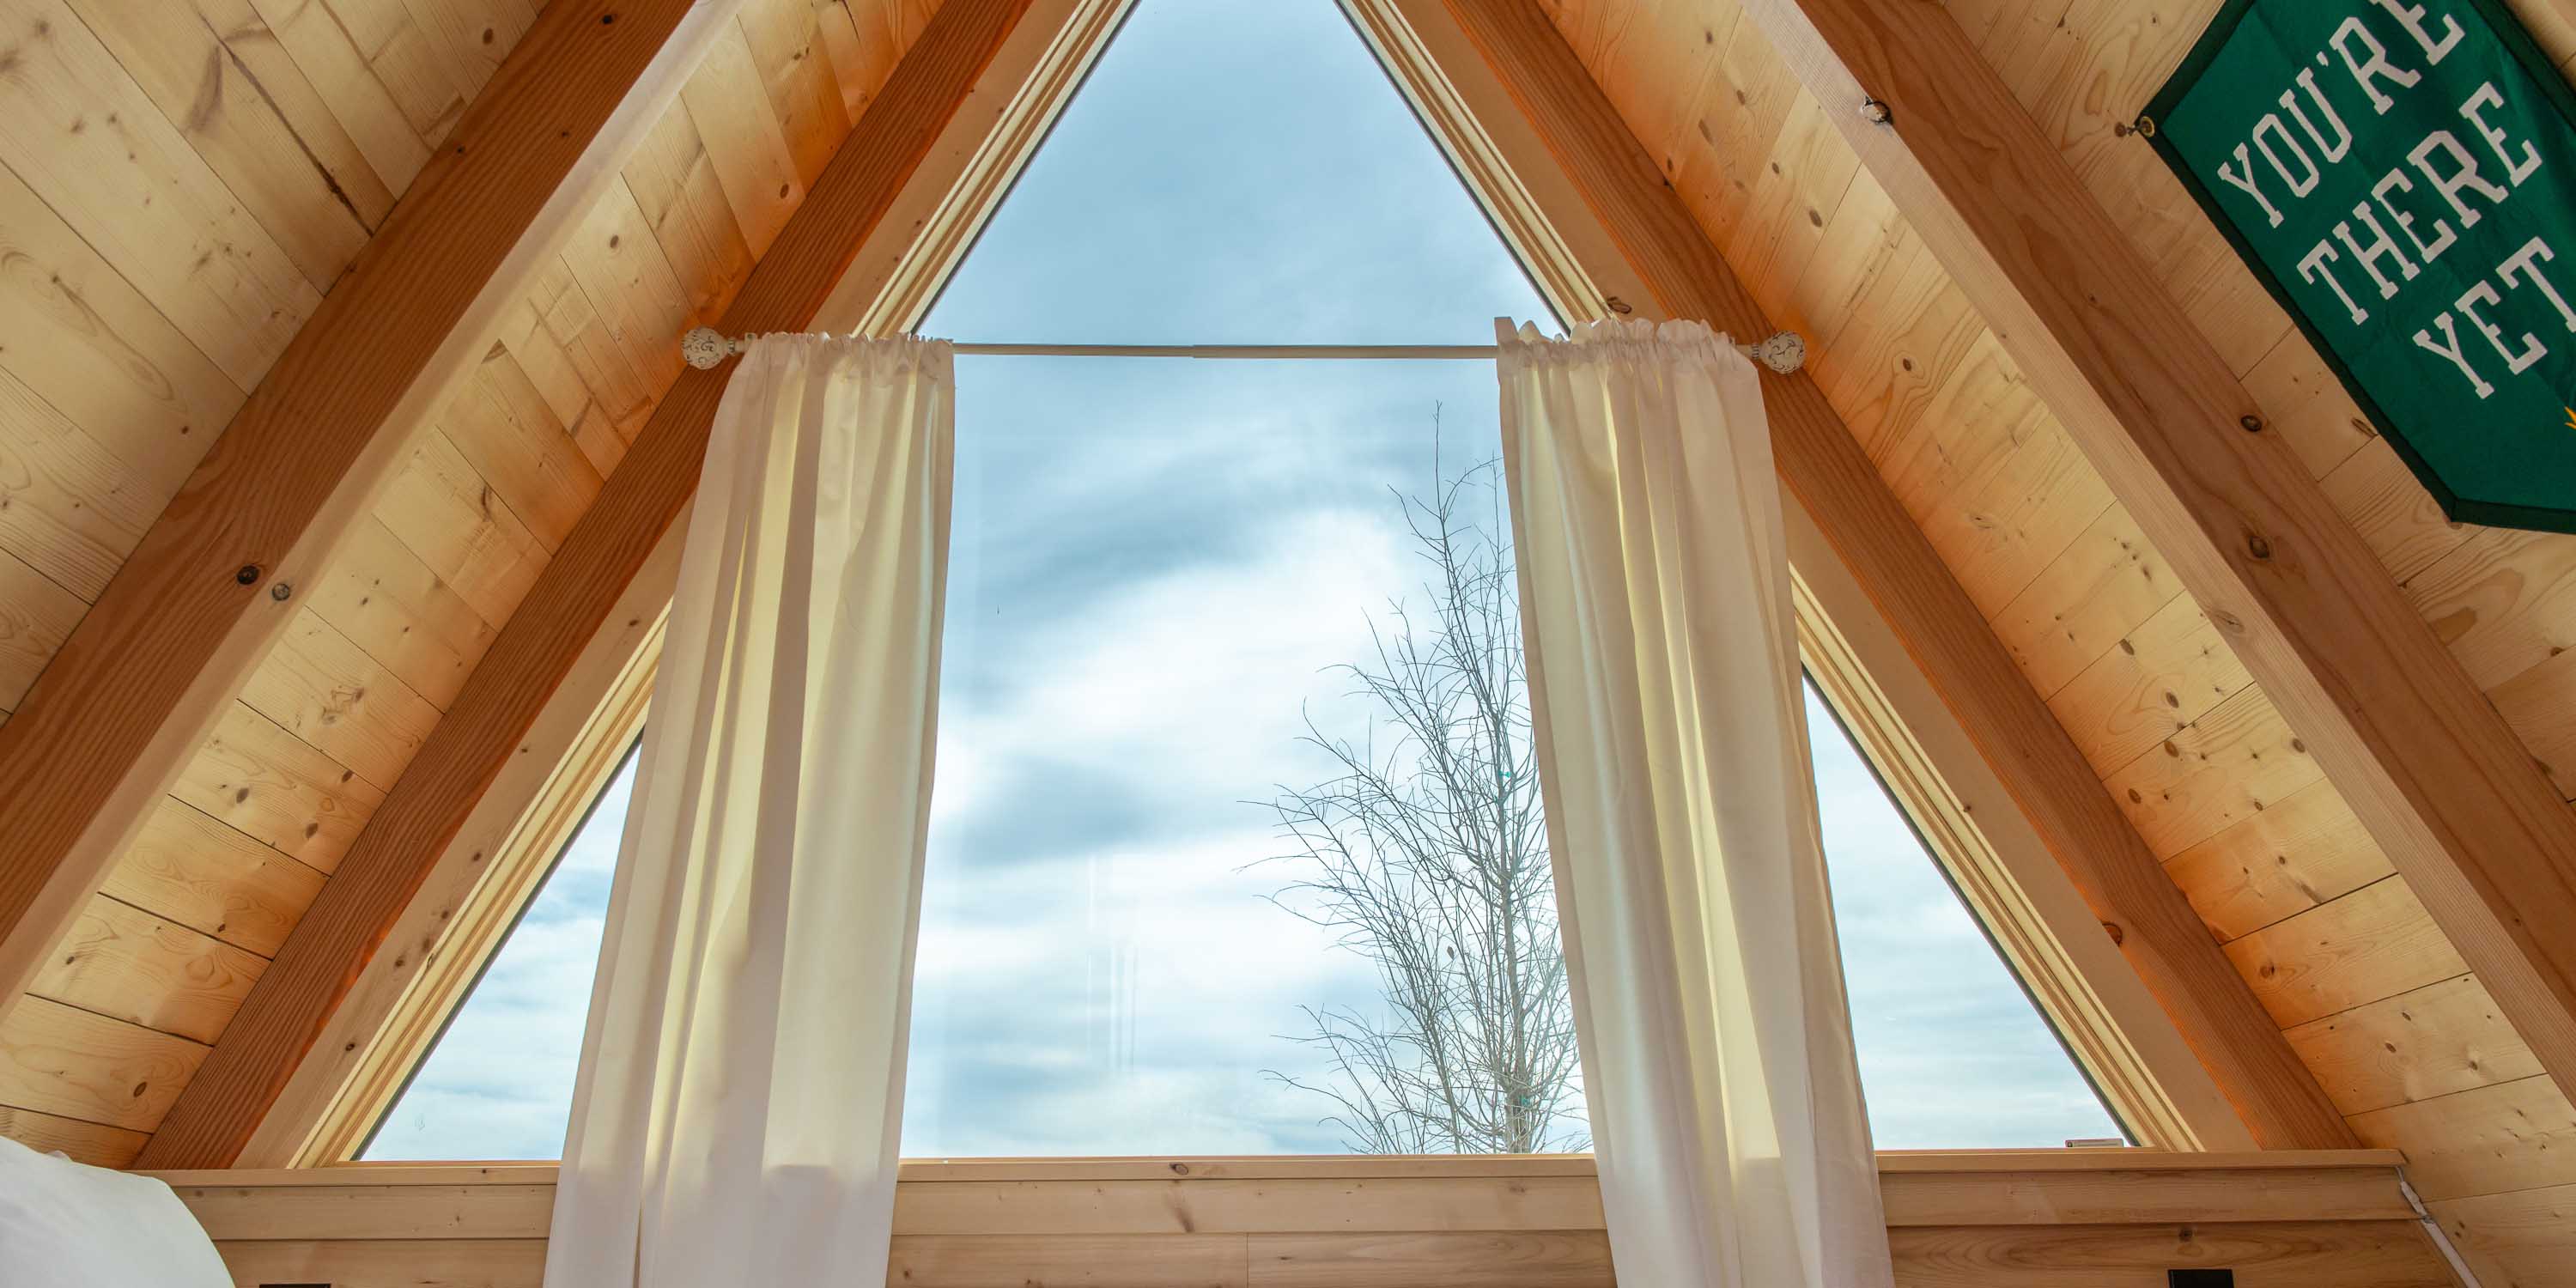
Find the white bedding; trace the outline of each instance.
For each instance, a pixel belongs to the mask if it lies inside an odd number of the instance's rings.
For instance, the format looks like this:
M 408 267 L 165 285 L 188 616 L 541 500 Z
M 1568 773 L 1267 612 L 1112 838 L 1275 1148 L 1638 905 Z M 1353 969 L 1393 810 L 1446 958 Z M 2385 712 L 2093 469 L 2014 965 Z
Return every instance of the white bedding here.
M 232 1288 L 232 1280 L 207 1235 L 167 1185 L 159 1180 L 80 1164 L 56 1154 L 41 1154 L 14 1140 L 0 1137 L 0 1288 Z

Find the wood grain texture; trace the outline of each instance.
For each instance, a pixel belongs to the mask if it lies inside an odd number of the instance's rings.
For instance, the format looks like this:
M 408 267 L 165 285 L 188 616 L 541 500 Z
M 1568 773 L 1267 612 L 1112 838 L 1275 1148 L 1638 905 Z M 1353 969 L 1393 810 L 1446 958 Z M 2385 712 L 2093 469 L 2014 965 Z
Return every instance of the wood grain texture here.
M 162 791 L 293 615 L 293 586 L 310 580 L 402 460 L 416 426 L 449 375 L 471 357 L 481 330 L 532 253 L 519 247 L 530 231 L 549 237 L 594 175 L 614 170 L 598 153 L 624 150 L 630 89 L 691 63 L 689 48 L 665 49 L 673 33 L 694 31 L 705 15 L 682 0 L 575 0 L 553 6 L 369 247 L 363 262 L 314 309 L 283 301 L 255 327 L 228 323 L 236 340 L 289 331 L 307 310 L 313 319 L 279 355 L 262 348 L 227 365 L 238 381 L 266 377 L 0 731 L 0 842 L 0 996 L 13 994 L 100 879 L 149 800 Z M 69 190 L 81 184 L 79 156 L 58 148 L 47 169 Z M 67 57 L 78 54 L 69 12 L 56 25 Z M 228 243 L 247 256 L 267 238 L 246 233 Z M 136 122 L 161 119 L 148 101 L 127 114 Z M 222 223 L 209 218 L 194 238 L 218 237 Z M 188 254 L 188 235 L 156 254 Z M 102 83 L 132 85 L 117 71 Z
M 1811 512 L 1974 737 L 2019 804 L 2104 921 L 2119 928 L 2123 949 L 2263 1145 L 2284 1147 L 2347 1145 L 2353 1137 L 2074 747 L 1813 381 L 1803 376 L 1764 382 L 1775 457 L 1787 487 Z M 1703 318 L 1736 334 L 1767 334 L 1772 329 L 1539 7 L 1528 0 L 1451 0 L 1448 4 L 1669 315 Z
M 2239 421 L 2262 412 L 2204 330 L 2212 319 L 2175 297 L 1962 26 L 1939 6 L 1836 0 L 1747 0 L 1746 10 L 1821 102 L 1844 105 L 1844 134 L 2011 350 L 2018 363 L 2229 642 L 2563 1087 L 2576 1087 L 2576 938 L 2544 928 L 2576 924 L 2576 817 L 2278 433 L 2245 433 Z M 1891 105 L 1893 126 L 1874 126 L 1851 110 L 1867 96 Z
M 274 962 L 142 1156 L 145 1166 L 221 1166 L 236 1157 L 319 1031 L 492 779 L 695 487 L 725 373 L 690 371 L 673 384 L 624 460 L 534 584 L 532 608 L 514 615 Z M 944 5 L 753 273 L 721 323 L 728 334 L 803 330 L 1030 0 L 952 0 Z
M 1614 1278 L 1591 1159 L 1582 1155 L 1527 1158 L 1087 1159 L 906 1162 L 901 1169 L 888 1280 L 911 1287 L 1024 1288 L 1031 1284 L 1171 1285 L 1175 1288 L 1607 1288 Z M 2167 1266 L 2230 1266 L 2254 1288 L 2427 1288 L 2446 1283 L 2397 1186 L 2392 1154 L 2354 1151 L 2209 1156 L 2214 1166 L 2151 1150 L 1883 1154 L 1880 1160 L 1901 1284 L 2161 1284 Z M 319 1275 L 338 1285 L 535 1284 L 557 1176 L 553 1165 L 393 1166 L 363 1164 L 305 1171 L 162 1172 L 246 1283 Z M 1562 1194 L 1571 1207 L 1521 1189 L 1529 1185 Z

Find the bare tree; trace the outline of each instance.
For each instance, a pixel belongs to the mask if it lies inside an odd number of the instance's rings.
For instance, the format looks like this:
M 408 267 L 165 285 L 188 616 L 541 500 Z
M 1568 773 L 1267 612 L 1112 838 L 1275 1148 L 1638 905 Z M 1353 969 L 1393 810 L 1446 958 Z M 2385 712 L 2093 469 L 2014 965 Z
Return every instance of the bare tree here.
M 1311 1082 L 1273 1071 L 1276 1080 L 1330 1098 L 1350 1150 L 1367 1153 L 1525 1153 L 1588 1149 L 1579 1096 L 1579 1061 L 1536 769 L 1516 592 L 1497 462 L 1436 478 L 1429 497 L 1396 497 L 1429 570 L 1427 618 L 1398 601 L 1372 627 L 1375 661 L 1337 669 L 1375 709 L 1359 744 L 1307 722 L 1308 740 L 1335 761 L 1337 773 L 1307 790 L 1285 789 L 1271 805 L 1292 851 L 1275 859 L 1307 872 L 1273 897 L 1281 908 L 1341 933 L 1340 943 L 1375 964 L 1387 1003 L 1381 1017 L 1344 1007 L 1304 1008 L 1314 1032 L 1298 1039 L 1327 1053 L 1329 1073 Z

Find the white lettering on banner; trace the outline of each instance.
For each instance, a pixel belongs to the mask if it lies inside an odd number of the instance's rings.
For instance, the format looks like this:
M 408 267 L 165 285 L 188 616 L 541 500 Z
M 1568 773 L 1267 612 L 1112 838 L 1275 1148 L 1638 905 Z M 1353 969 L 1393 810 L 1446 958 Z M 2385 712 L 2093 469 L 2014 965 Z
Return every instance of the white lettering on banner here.
M 2308 213 L 2321 230 L 2297 264 L 2299 282 L 2332 295 L 2355 327 L 2370 322 L 2373 308 L 2357 295 L 2392 302 L 2542 168 L 2543 158 L 2532 139 L 2511 137 L 2505 92 L 2487 79 L 2452 110 L 2460 125 L 2429 129 L 2347 211 Z M 2271 228 L 2282 228 L 2355 150 L 2353 120 L 2385 115 L 2467 39 L 2461 20 L 2443 11 L 2457 0 L 2340 0 L 2347 13 L 2311 60 L 2317 68 L 2342 67 L 2344 79 L 2300 65 L 2274 99 L 2215 168 L 2220 189 L 2243 193 Z M 2485 274 L 2432 275 L 2445 282 L 2470 284 L 2411 334 L 2416 347 L 2445 361 L 2481 400 L 2496 390 L 2481 364 L 2520 376 L 2550 353 L 2534 330 L 2515 325 L 2554 314 L 2576 335 L 2576 303 L 2542 269 L 2556 254 L 2536 236 Z M 2497 355 L 2472 354 L 2462 337 L 2462 319 Z

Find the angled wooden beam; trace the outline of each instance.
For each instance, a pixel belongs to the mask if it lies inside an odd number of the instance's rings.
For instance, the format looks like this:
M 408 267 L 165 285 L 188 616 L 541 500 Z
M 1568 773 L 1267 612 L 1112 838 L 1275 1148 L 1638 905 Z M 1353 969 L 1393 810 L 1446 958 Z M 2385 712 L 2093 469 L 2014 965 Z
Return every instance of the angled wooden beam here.
M 2277 433 L 2244 431 L 2259 407 L 1961 28 L 1940 5 L 1897 0 L 1748 0 L 1745 6 L 1997 334 L 2014 360 L 2192 593 L 2563 1091 L 2576 1096 L 2576 813 Z M 1870 97 L 1889 106 L 1890 124 L 1871 124 L 1860 111 Z
M 448 386 L 478 356 L 501 309 L 516 298 L 531 270 L 562 241 L 660 113 L 739 0 L 561 0 L 545 9 L 346 275 L 338 282 L 52 659 L 0 736 L 0 1006 L 19 994 L 139 824 L 267 652 L 343 535 L 366 514 Z
M 584 514 L 258 982 L 136 1162 L 145 1167 L 223 1167 L 236 1158 L 359 973 L 387 936 L 434 863 L 696 488 L 712 422 L 730 371 L 683 370 Z M 729 334 L 806 330 L 1032 0 L 945 0 L 744 284 L 719 325 Z
M 1803 374 L 1763 382 L 1777 466 L 1790 493 L 1816 520 L 1853 576 L 1904 640 L 1917 663 L 2103 924 L 2263 1148 L 2348 1148 L 2356 1139 L 1977 610 L 1813 381 Z M 1704 319 L 1737 335 L 1768 335 L 1773 328 L 1535 0 L 1444 0 L 1445 7 L 1500 79 L 1665 315 Z

